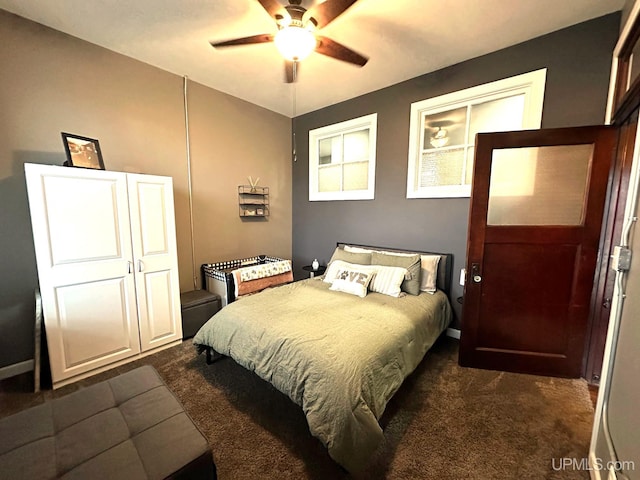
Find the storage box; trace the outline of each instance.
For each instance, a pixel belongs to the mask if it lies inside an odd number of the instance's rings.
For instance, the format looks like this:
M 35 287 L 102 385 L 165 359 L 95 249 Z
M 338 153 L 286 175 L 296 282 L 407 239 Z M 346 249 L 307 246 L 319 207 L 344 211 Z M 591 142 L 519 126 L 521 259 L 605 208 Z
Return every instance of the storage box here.
M 235 286 L 232 272 L 238 268 L 273 262 L 285 261 L 282 258 L 259 255 L 259 256 L 214 263 L 202 264 L 201 269 L 203 274 L 204 286 L 205 290 L 220 296 L 221 308 L 235 300 Z
M 208 321 L 221 307 L 220 297 L 206 290 L 197 290 L 180 294 L 181 302 L 183 332 L 183 339 L 193 337 L 202 325 Z

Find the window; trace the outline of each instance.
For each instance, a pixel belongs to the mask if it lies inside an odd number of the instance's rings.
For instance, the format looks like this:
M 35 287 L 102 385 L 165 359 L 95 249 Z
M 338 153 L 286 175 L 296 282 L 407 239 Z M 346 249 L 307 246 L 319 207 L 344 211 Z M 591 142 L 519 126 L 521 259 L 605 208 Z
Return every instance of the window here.
M 411 110 L 407 189 L 407 198 L 460 197 L 470 196 L 473 171 L 474 147 L 476 133 L 540 128 L 546 73 L 546 69 L 536 71 L 411 104 Z
M 374 199 L 377 114 L 373 114 L 309 131 L 309 201 Z

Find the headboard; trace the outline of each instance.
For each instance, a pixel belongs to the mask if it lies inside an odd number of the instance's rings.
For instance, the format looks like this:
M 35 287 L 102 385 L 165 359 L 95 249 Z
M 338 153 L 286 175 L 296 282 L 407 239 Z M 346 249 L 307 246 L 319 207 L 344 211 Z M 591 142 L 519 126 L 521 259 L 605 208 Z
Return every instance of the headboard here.
M 438 265 L 437 288 L 445 292 L 451 301 L 451 289 L 453 266 L 453 254 L 449 253 L 432 252 L 428 251 L 402 249 L 387 247 L 365 245 L 353 243 L 342 242 L 338 242 L 337 247 L 344 247 L 345 245 L 374 250 L 380 250 L 403 253 L 413 253 L 433 255 L 438 255 L 441 257 Z

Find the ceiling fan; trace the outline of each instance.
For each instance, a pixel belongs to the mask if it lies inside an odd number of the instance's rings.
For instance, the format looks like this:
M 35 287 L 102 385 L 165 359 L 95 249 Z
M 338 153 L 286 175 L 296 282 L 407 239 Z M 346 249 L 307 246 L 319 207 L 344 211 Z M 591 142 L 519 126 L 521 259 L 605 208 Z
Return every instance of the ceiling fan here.
M 302 6 L 302 0 L 288 0 L 286 7 L 275 0 L 257 0 L 261 5 L 276 22 L 278 30 L 277 34 L 261 34 L 219 42 L 210 42 L 214 48 L 219 48 L 273 42 L 285 59 L 285 79 L 288 84 L 296 81 L 300 61 L 304 59 L 314 50 L 319 53 L 342 61 L 360 66 L 367 64 L 368 58 L 337 42 L 321 35 L 315 33 L 326 26 L 358 0 L 327 0 L 314 6 L 308 10 Z

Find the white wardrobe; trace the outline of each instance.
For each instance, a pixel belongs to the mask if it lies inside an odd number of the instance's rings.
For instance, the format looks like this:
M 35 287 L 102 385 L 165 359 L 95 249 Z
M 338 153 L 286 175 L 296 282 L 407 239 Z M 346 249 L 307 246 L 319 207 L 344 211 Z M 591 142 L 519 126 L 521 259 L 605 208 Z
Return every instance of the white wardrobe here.
M 48 349 L 54 388 L 181 342 L 182 332 L 172 180 L 168 177 L 34 164 L 25 164 L 26 178 Z

